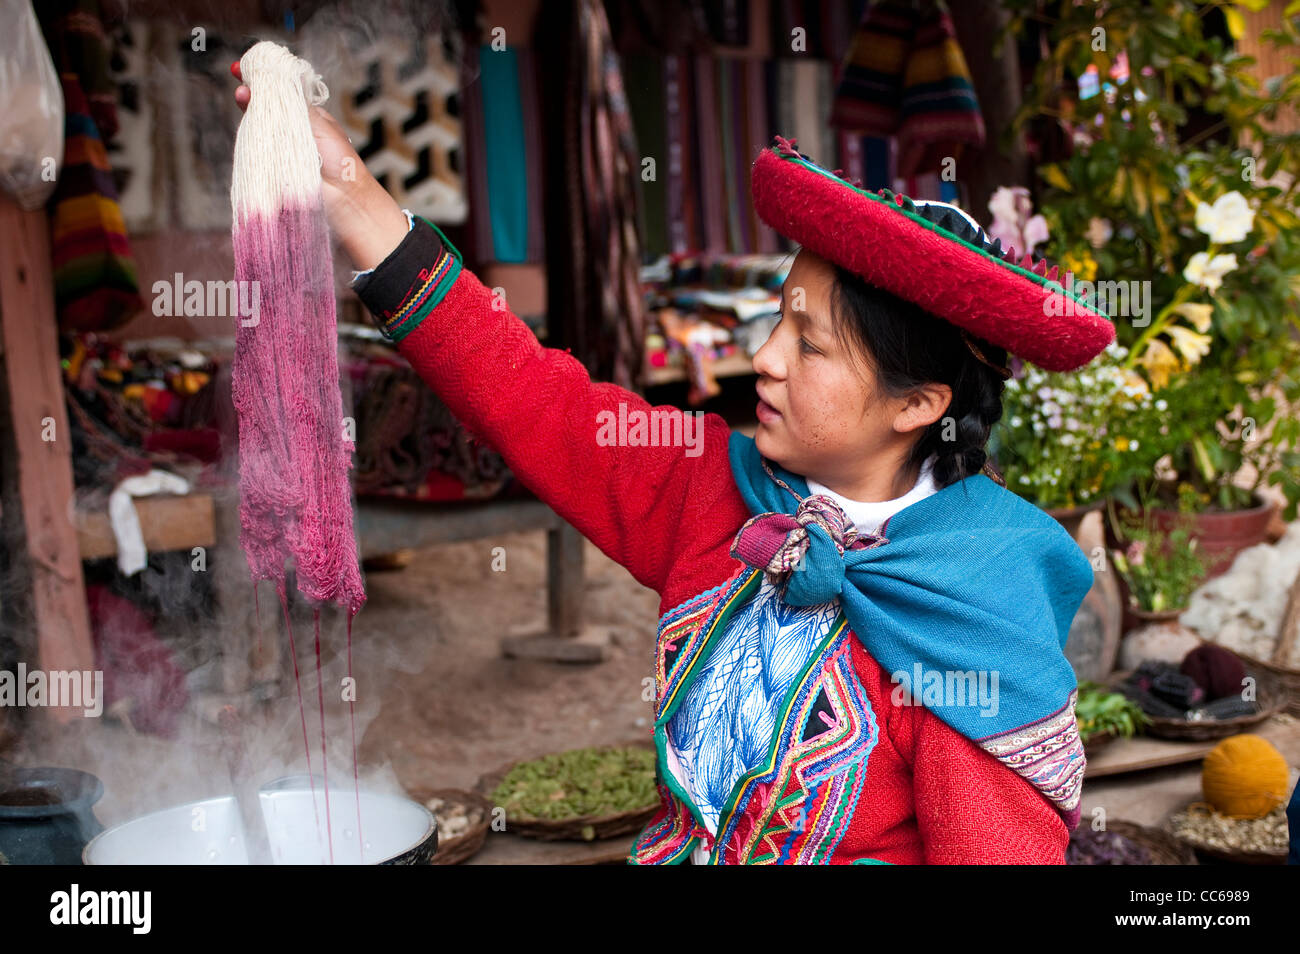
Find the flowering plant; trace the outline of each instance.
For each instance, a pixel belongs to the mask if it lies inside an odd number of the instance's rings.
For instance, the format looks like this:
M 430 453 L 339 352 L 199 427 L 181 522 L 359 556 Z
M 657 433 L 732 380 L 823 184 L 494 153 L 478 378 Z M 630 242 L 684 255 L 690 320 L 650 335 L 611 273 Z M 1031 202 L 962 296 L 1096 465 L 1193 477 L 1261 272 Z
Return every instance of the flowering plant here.
M 1090 366 L 1072 374 L 1050 372 L 1025 363 L 1007 383 L 1002 400 L 1002 414 L 989 438 L 989 451 L 1004 473 L 1007 487 L 1043 509 L 1083 507 L 1104 499 L 1136 473 L 1149 472 L 1166 408 L 1165 399 L 1154 399 L 1142 378 L 1123 367 L 1128 351 L 1114 342 Z
M 1041 206 L 1049 227 L 1048 254 L 1097 287 L 1099 306 L 1114 318 L 1119 342 L 1129 350 L 1122 367 L 1139 375 L 1169 410 L 1152 469 L 1115 488 L 1116 497 L 1133 507 L 1136 493 L 1154 487 L 1158 501 L 1171 506 L 1178 483 L 1191 485 L 1201 508 L 1237 509 L 1250 506 L 1265 480 L 1287 496 L 1286 519 L 1295 519 L 1300 501 L 1300 247 L 1297 186 L 1300 182 L 1300 135 L 1270 122 L 1280 111 L 1300 107 L 1300 70 L 1294 69 L 1300 31 L 1288 16 L 1258 39 L 1275 44 L 1294 68 L 1268 83 L 1256 78 L 1254 64 L 1206 26 L 1221 13 L 1234 40 L 1246 35 L 1242 9 L 1263 10 L 1262 0 L 1223 2 L 1115 0 L 1097 4 L 1052 3 L 1053 18 L 1043 17 L 1037 0 L 1006 0 L 1015 11 L 1012 30 L 1043 29 L 1045 51 L 1019 119 L 1045 147 Z M 1125 294 L 1101 301 L 1103 284 Z M 1073 79 L 1088 74 L 1094 86 L 1085 89 Z
M 1110 559 L 1127 584 L 1131 602 L 1137 609 L 1152 612 L 1185 608 L 1192 593 L 1207 576 L 1209 562 L 1198 549 L 1198 542 L 1191 534 L 1191 522 L 1188 517 L 1196 507 L 1195 492 L 1185 486 L 1180 499 L 1180 522 L 1173 530 L 1164 532 L 1144 523 L 1128 526 L 1123 532 L 1128 544 L 1122 549 L 1112 549 Z
M 1157 446 L 1151 432 L 1161 426 L 1156 418 L 1167 410 L 1164 400 L 1154 400 L 1141 377 L 1122 367 L 1128 351 L 1113 342 L 1092 365 L 1074 374 L 1048 372 L 1029 364 L 1022 364 L 1018 373 L 1007 381 L 1003 401 L 1004 413 L 991 433 L 989 450 L 1004 472 L 1008 488 L 1043 508 L 1070 508 L 1099 502 L 1135 473 L 1144 472 L 1152 466 L 1151 451 Z

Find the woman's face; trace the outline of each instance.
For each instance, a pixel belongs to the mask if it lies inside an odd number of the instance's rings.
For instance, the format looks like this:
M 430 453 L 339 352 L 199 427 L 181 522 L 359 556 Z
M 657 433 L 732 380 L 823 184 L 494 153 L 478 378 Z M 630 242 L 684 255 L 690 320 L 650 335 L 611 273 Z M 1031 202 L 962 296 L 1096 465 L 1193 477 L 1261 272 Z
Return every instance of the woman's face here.
M 753 360 L 757 381 L 759 425 L 755 436 L 758 452 L 791 472 L 811 478 L 852 499 L 890 499 L 876 496 L 854 497 L 854 488 L 879 487 L 882 467 L 890 482 L 917 436 L 908 432 L 937 420 L 946 407 L 951 392 L 940 384 L 913 398 L 890 399 L 878 392 L 875 373 L 866 357 L 835 334 L 830 299 L 836 276 L 829 262 L 806 249 L 799 252 L 783 286 L 781 321 Z

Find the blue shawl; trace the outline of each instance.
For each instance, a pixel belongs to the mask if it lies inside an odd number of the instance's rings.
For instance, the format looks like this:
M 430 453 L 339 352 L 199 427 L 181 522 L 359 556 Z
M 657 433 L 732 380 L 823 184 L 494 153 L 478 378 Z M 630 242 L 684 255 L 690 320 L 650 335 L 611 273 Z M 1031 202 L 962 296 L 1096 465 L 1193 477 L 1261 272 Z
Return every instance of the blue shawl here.
M 926 706 L 941 720 L 1003 761 L 1041 790 L 1074 827 L 1085 760 L 1073 713 L 1078 683 L 1063 651 L 1074 615 L 1094 581 L 1091 564 L 1065 529 L 1046 513 L 981 474 L 954 483 L 892 515 L 877 546 L 841 551 L 820 524 L 807 523 L 808 547 L 796 571 L 788 573 L 784 599 L 793 605 L 813 605 L 837 598 L 858 639 L 895 681 L 895 699 Z M 729 447 L 731 469 L 751 514 L 795 514 L 809 491 L 804 479 L 762 459 L 752 438 L 733 432 Z

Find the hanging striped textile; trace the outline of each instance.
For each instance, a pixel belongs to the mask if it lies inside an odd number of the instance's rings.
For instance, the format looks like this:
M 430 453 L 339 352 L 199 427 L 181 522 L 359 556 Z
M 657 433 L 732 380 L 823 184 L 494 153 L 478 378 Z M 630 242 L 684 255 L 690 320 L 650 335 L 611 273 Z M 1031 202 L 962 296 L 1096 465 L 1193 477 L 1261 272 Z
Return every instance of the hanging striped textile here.
M 922 0 L 920 6 L 904 0 L 879 0 L 866 7 L 844 62 L 844 71 L 837 88 L 830 121 L 836 127 L 876 136 L 896 136 L 898 141 L 898 174 L 904 176 L 937 170 L 945 159 L 958 157 L 965 146 L 983 146 L 985 139 L 984 123 L 951 17 L 942 0 Z

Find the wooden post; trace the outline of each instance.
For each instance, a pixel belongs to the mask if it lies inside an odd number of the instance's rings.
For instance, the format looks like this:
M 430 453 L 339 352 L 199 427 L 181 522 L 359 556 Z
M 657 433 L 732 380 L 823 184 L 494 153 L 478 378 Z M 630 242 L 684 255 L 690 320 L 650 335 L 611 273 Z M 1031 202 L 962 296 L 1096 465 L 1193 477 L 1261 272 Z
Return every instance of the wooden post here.
M 13 524 L 20 529 L 24 549 L 14 557 L 26 563 L 24 575 L 30 583 L 31 607 L 36 629 L 36 665 L 45 672 L 93 670 L 94 657 L 76 529 L 73 522 L 73 485 L 70 432 L 66 412 L 57 344 L 48 221 L 44 210 L 25 212 L 6 197 L 0 197 L 0 347 L 6 372 L 14 461 L 8 472 L 16 475 L 16 487 L 6 489 L 7 505 L 17 504 L 22 514 Z M 52 715 L 62 723 L 82 716 L 81 709 L 52 709 Z
M 547 546 L 548 627 L 552 635 L 563 638 L 576 637 L 582 628 L 582 612 L 584 597 L 584 537 L 566 521 L 561 521 L 559 528 L 547 531 Z

